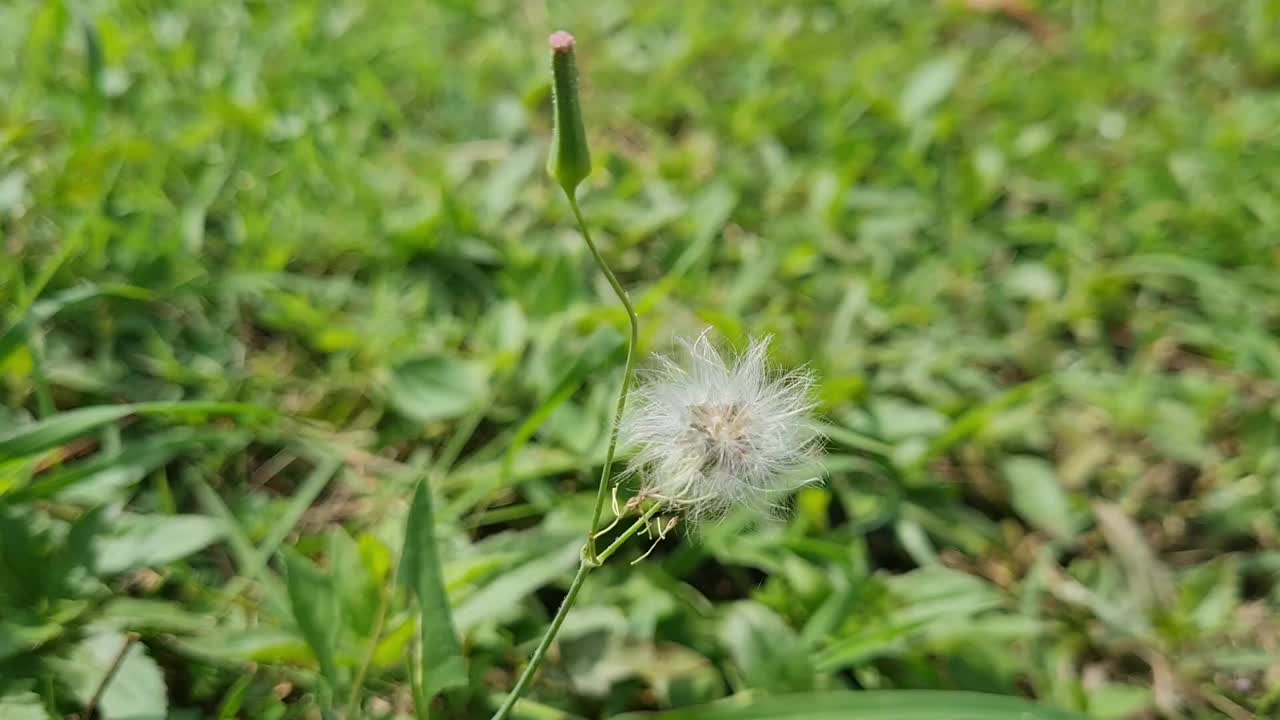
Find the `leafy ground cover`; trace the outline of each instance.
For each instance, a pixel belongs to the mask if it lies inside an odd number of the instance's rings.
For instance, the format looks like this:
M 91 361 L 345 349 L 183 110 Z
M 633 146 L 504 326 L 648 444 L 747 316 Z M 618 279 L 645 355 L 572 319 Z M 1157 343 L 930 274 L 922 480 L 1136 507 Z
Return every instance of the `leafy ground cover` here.
M 1274 717 L 1280 706 L 1280 13 L 1274 0 L 685 2 L 197 3 L 49 1 L 0 6 L 0 718 L 303 718 L 335 706 L 353 717 L 486 717 L 517 675 L 564 592 L 588 522 L 624 348 L 625 316 L 593 267 L 561 196 L 542 173 L 550 122 L 545 36 L 562 26 L 578 35 L 586 117 L 596 164 L 581 201 L 606 255 L 639 305 L 645 353 L 711 325 L 729 346 L 772 333 L 774 361 L 815 371 L 828 435 L 825 483 L 802 490 L 785 520 L 733 517 L 663 543 L 633 568 L 641 542 L 595 573 L 518 715 L 535 719 L 663 712 L 671 718 L 1067 717 Z

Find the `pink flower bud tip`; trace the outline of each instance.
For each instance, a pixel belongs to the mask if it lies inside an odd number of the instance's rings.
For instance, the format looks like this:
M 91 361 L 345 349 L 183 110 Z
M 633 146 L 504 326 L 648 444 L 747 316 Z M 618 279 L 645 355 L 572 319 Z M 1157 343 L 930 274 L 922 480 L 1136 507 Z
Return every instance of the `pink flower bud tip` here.
M 575 42 L 573 35 L 565 31 L 556 31 L 551 35 L 549 39 L 552 50 L 557 53 L 565 53 L 572 52 L 574 48 Z

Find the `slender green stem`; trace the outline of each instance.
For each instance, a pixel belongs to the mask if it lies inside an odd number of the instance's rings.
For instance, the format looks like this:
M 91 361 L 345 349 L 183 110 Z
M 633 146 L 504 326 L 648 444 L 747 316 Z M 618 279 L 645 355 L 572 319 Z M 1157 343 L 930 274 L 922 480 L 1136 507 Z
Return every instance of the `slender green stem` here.
M 609 443 L 601 475 L 587 541 L 585 556 L 586 560 L 597 565 L 600 560 L 596 552 L 595 536 L 598 530 L 611 473 L 611 469 L 616 449 L 619 426 L 624 410 L 634 371 L 634 355 L 638 339 L 638 317 L 627 293 L 601 255 L 592 238 L 582 215 L 574 192 L 565 192 L 580 230 L 595 260 L 627 312 L 630 328 L 630 334 L 621 386 L 611 429 Z
M 422 645 L 420 639 L 414 642 L 408 675 L 411 693 L 414 701 L 414 715 L 417 720 L 430 720 L 430 706 L 421 683 L 422 651 Z
M 606 549 L 599 554 L 598 559 L 602 564 L 605 561 L 620 549 L 622 545 L 639 531 L 643 527 L 648 523 L 651 518 L 661 510 L 663 506 L 663 502 L 656 502 L 634 523 L 617 537 Z
M 601 554 L 596 553 L 596 539 L 616 451 L 619 427 L 634 372 L 634 355 L 638 340 L 638 317 L 626 292 L 600 253 L 591 236 L 572 189 L 566 189 L 566 196 L 584 239 L 596 262 L 627 312 L 630 330 L 622 382 L 610 431 L 610 438 L 597 492 L 596 500 L 579 568 L 558 611 L 515 685 L 491 720 L 505 720 L 545 658 L 546 653 L 558 633 L 588 574 L 619 549 L 624 543 L 638 532 L 661 507 L 661 503 L 656 503 Z
M 654 504 L 595 559 L 588 558 L 584 547 L 582 560 L 565 597 L 550 625 L 516 683 L 491 720 L 505 720 L 544 660 L 547 651 L 558 633 L 588 574 L 602 562 L 617 552 L 625 542 L 635 535 L 662 507 L 663 503 L 659 502 Z
M 120 670 L 131 648 L 139 639 L 139 634 L 135 632 L 129 632 L 126 636 L 125 640 L 96 689 L 85 708 L 84 718 L 93 718 L 98 706 L 106 691 Z
M 594 567 L 584 556 L 561 605 L 523 672 L 501 706 L 493 716 L 491 720 L 502 720 L 506 718 L 544 660 L 546 653 L 558 632 L 579 592 L 587 575 Z

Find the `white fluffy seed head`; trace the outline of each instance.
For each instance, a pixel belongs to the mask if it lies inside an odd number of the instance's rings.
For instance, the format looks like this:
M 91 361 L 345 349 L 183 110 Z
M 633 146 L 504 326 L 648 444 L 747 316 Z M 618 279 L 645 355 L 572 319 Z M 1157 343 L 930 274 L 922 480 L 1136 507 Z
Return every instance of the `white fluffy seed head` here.
M 708 339 L 708 330 L 692 342 L 680 341 L 685 355 L 684 362 L 658 355 L 656 368 L 642 373 L 639 385 L 631 392 L 620 430 L 620 442 L 631 457 L 626 475 L 640 478 L 640 494 L 663 500 L 695 521 L 715 518 L 740 505 L 758 509 L 778 507 L 785 493 L 814 478 L 796 480 L 796 472 L 813 461 L 820 444 L 820 436 L 811 420 L 813 376 L 801 370 L 782 374 L 770 368 L 767 361 L 768 338 L 753 340 L 746 352 L 726 362 Z

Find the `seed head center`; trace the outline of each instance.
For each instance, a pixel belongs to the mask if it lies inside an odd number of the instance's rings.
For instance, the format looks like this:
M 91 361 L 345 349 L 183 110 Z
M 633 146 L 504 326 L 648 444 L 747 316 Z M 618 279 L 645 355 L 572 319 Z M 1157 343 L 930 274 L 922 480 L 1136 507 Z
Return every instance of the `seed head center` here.
M 732 403 L 701 403 L 690 407 L 690 428 L 703 436 L 710 445 L 721 447 L 732 447 L 740 444 L 745 436 L 746 414 L 739 405 Z

